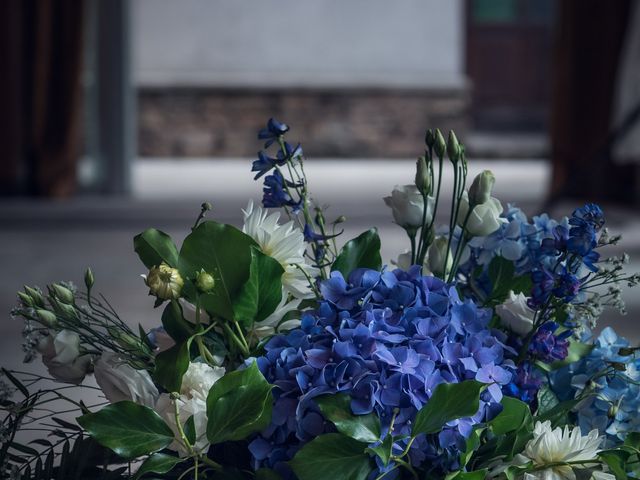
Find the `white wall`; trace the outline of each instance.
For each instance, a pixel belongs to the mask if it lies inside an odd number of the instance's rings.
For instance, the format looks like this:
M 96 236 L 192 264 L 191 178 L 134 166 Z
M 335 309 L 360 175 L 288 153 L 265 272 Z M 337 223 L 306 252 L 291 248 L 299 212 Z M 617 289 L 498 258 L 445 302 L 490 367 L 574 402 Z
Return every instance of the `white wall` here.
M 463 85 L 463 17 L 462 0 L 136 0 L 132 2 L 134 75 L 138 85 L 183 86 L 193 85 L 240 86 L 360 86 L 455 87 Z

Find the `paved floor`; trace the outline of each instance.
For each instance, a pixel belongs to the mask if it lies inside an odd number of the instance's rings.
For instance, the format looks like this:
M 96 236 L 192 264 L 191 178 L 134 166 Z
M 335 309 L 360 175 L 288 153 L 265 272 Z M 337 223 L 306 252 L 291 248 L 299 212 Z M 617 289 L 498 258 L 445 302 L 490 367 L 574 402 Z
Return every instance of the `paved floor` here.
M 96 274 L 96 288 L 107 296 L 126 320 L 149 327 L 159 324 L 159 311 L 152 310 L 152 302 L 139 276 L 144 270 L 133 251 L 132 239 L 135 234 L 150 226 L 165 230 L 179 242 L 186 235 L 198 212 L 200 203 L 205 200 L 211 201 L 215 208 L 211 218 L 238 225 L 241 221 L 240 210 L 251 196 L 259 200 L 261 187 L 252 181 L 248 161 L 230 160 L 152 161 L 139 161 L 133 172 L 134 195 L 130 198 L 83 197 L 63 202 L 47 202 L 32 200 L 0 201 L 0 310 L 7 313 L 0 323 L 0 364 L 15 368 L 21 366 L 20 323 L 7 318 L 14 301 L 16 292 L 23 284 L 44 285 L 55 280 L 70 280 L 81 284 L 84 269 L 90 265 Z M 344 238 L 348 239 L 372 225 L 379 227 L 383 243 L 383 257 L 387 262 L 407 246 L 403 231 L 392 223 L 390 213 L 380 200 L 396 184 L 411 183 L 415 162 L 395 160 L 384 161 L 318 160 L 309 163 L 307 169 L 311 188 L 320 203 L 330 205 L 329 218 L 344 214 L 348 217 Z M 470 166 L 470 176 L 485 168 L 490 168 L 497 174 L 496 195 L 524 207 L 531 214 L 538 213 L 545 195 L 549 172 L 545 162 L 532 161 L 473 161 Z M 626 237 L 626 250 L 640 258 L 640 217 L 624 210 L 614 209 L 609 216 L 613 229 L 623 231 Z M 624 318 L 609 313 L 607 318 L 622 332 L 635 340 L 640 340 L 640 294 L 627 295 L 630 314 Z M 572 205 L 556 208 L 558 215 L 570 213 Z

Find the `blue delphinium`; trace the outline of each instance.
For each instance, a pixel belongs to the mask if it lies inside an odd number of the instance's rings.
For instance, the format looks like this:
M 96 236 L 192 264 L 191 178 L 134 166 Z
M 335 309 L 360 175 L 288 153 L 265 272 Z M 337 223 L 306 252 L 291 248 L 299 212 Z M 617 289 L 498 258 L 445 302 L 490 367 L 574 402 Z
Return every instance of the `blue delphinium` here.
M 289 130 L 289 126 L 273 118 L 270 118 L 267 123 L 267 126 L 259 131 L 258 135 L 258 139 L 266 140 L 265 144 L 265 148 L 267 148 L 276 141 L 279 137 L 283 135 Z
M 295 214 L 301 209 L 302 199 L 295 200 L 289 193 L 289 188 L 294 188 L 295 186 L 285 179 L 280 172 L 277 170 L 272 174 L 265 177 L 263 192 L 263 204 L 265 208 L 274 208 L 289 207 Z
M 637 431 L 640 427 L 638 412 L 640 408 L 640 361 L 635 350 L 630 348 L 627 340 L 618 336 L 612 328 L 606 327 L 593 343 L 594 348 L 586 358 L 554 372 L 551 378 L 551 387 L 561 400 L 574 398 L 587 392 L 592 392 L 578 404 L 577 423 L 585 434 L 596 427 L 605 436 L 611 446 L 625 439 L 627 433 Z
M 303 316 L 300 328 L 272 338 L 265 346 L 265 355 L 256 361 L 268 381 L 274 385 L 274 411 L 271 425 L 250 443 L 255 467 L 269 466 L 288 476 L 288 468 L 284 462 L 292 457 L 302 444 L 333 428 L 321 415 L 314 398 L 326 394 L 345 393 L 351 397 L 351 410 L 357 415 L 374 412 L 381 420 L 383 432 L 387 432 L 395 412 L 394 433 L 398 435 L 408 434 L 416 412 L 427 403 L 436 386 L 442 382 L 454 383 L 473 378 L 491 385 L 482 393 L 478 414 L 451 422 L 440 434 L 418 437 L 409 451 L 412 466 L 423 465 L 427 470 L 444 471 L 456 468 L 459 455 L 475 423 L 494 417 L 501 409 L 502 387 L 510 383 L 514 366 L 505 356 L 504 335 L 488 328 L 492 311 L 477 307 L 472 301 L 460 299 L 455 287 L 431 276 L 421 276 L 418 267 L 406 272 L 398 270 L 392 272 L 357 269 L 346 280 L 338 271 L 320 285 L 323 300 L 316 311 Z M 397 449 L 405 446 L 403 441 L 397 444 Z

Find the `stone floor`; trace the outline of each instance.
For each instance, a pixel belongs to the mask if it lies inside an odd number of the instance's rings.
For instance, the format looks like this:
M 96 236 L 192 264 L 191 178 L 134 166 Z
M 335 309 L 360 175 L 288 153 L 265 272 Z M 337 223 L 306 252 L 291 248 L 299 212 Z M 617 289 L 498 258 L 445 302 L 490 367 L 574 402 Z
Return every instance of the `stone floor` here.
M 132 236 L 150 226 L 167 231 L 179 242 L 188 232 L 204 199 L 215 205 L 211 218 L 238 225 L 241 221 L 240 210 L 249 198 L 259 199 L 261 187 L 252 181 L 248 161 L 195 159 L 181 162 L 140 160 L 133 169 L 133 195 L 129 198 L 79 197 L 69 201 L 5 200 L 0 203 L 0 310 L 6 313 L 0 324 L 0 364 L 12 368 L 21 368 L 20 322 L 9 318 L 8 313 L 15 302 L 15 292 L 24 284 L 41 285 L 58 280 L 70 280 L 81 284 L 84 269 L 91 265 L 96 277 L 96 289 L 104 294 L 127 321 L 149 327 L 159 324 L 159 311 L 153 310 L 151 300 L 139 275 L 145 271 L 132 249 Z M 390 213 L 381 200 L 394 185 L 412 183 L 414 162 L 398 160 L 324 160 L 308 162 L 307 170 L 311 188 L 320 204 L 330 204 L 329 219 L 345 214 L 348 219 L 343 238 L 348 239 L 373 225 L 379 228 L 383 244 L 383 257 L 387 262 L 408 246 L 403 231 L 392 223 Z M 485 168 L 493 169 L 497 178 L 495 194 L 503 200 L 517 203 L 532 215 L 538 213 L 545 196 L 550 171 L 544 161 L 477 161 L 470 163 L 470 176 Z M 627 252 L 640 254 L 640 215 L 618 208 L 610 210 L 609 218 L 612 229 L 625 233 Z M 607 314 L 607 321 L 634 340 L 640 340 L 640 294 L 627 295 L 630 314 L 624 318 L 612 313 Z M 554 208 L 555 215 L 570 213 L 573 206 L 568 204 Z M 630 266 L 640 270 L 640 263 Z

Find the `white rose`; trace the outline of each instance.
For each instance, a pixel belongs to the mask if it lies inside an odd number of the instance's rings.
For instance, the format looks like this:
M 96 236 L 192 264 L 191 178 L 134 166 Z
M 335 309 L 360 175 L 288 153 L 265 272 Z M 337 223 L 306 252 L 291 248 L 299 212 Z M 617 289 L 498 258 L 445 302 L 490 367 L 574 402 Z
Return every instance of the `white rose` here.
M 527 299 L 522 293 L 516 294 L 510 290 L 508 299 L 502 304 L 495 307 L 495 311 L 501 320 L 503 324 L 515 333 L 521 336 L 525 336 L 532 330 L 535 311 L 528 307 L 527 303 Z
M 42 360 L 53 378 L 62 382 L 77 384 L 81 383 L 91 367 L 92 357 L 88 355 L 80 356 L 80 339 L 77 333 L 67 330 L 62 330 L 53 337 L 49 335 L 43 338 L 38 344 L 37 349 L 42 354 Z
M 498 199 L 491 196 L 487 202 L 475 206 L 468 218 L 465 229 L 471 236 L 487 236 L 499 229 L 501 224 L 507 221 L 499 216 L 503 213 L 503 207 Z M 469 206 L 468 193 L 465 191 L 461 199 L 458 217 L 458 223 L 461 227 L 467 217 Z
M 161 394 L 154 408 L 173 430 L 177 439 L 168 447 L 183 456 L 187 456 L 188 452 L 180 439 L 176 420 L 175 407 L 177 403 L 180 421 L 183 425 L 192 415 L 194 419 L 195 433 L 196 440 L 193 447 L 197 452 L 205 452 L 209 445 L 206 435 L 207 418 L 206 411 L 206 398 L 211 387 L 224 375 L 225 371 L 224 367 L 211 367 L 207 364 L 194 362 L 189 365 L 187 372 L 183 376 L 180 395 L 175 401 L 170 398 L 169 394 Z
M 421 228 L 423 221 L 424 202 L 422 195 L 415 185 L 406 185 L 404 186 L 395 186 L 392 192 L 391 196 L 384 197 L 385 204 L 391 208 L 394 219 L 396 223 L 404 228 Z M 429 223 L 432 219 L 434 203 L 435 201 L 433 197 L 428 197 L 426 217 L 426 222 Z
M 154 407 L 159 393 L 150 376 L 146 370 L 136 370 L 124 361 L 116 354 L 108 352 L 103 354 L 97 361 L 94 368 L 94 374 L 97 382 L 107 399 L 112 403 L 120 401 L 127 400 L 152 408 Z

